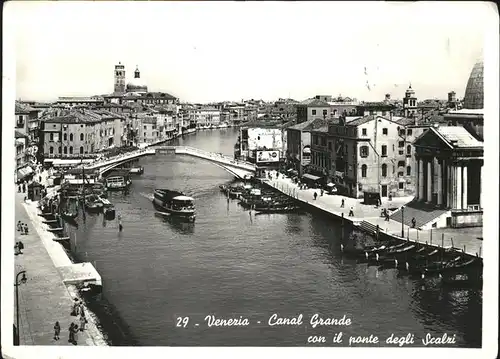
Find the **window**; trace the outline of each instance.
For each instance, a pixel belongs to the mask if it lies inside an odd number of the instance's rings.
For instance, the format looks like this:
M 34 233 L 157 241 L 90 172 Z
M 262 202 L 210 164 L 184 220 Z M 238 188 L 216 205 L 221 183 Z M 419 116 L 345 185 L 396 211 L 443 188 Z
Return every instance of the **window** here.
M 328 149 L 331 150 L 332 150 L 332 142 L 328 142 Z
M 364 158 L 369 156 L 369 151 L 368 146 L 361 146 L 360 149 L 360 156 Z
M 80 141 L 83 141 L 84 139 L 84 135 L 82 132 L 80 135 Z
M 323 116 L 326 117 L 327 115 L 327 110 L 325 110 L 327 109 L 323 110 Z
M 404 148 L 404 141 L 399 141 L 398 144 L 399 149 L 400 148 Z
M 411 166 L 407 166 L 406 171 L 406 175 L 409 176 L 411 175 Z
M 388 135 L 388 129 L 387 128 L 383 128 L 382 131 L 383 135 Z
M 73 134 L 71 133 L 69 137 L 70 141 L 73 141 Z
M 72 154 L 73 154 L 73 148 L 71 145 L 69 148 L 69 153 Z
M 407 135 L 410 136 L 412 136 L 412 129 L 408 129 L 407 131 Z
M 405 165 L 405 161 L 399 161 L 398 163 L 398 167 L 404 167 Z
M 316 115 L 316 110 L 312 110 L 312 115 Z
M 54 148 L 51 146 L 50 145 L 49 152 L 51 154 L 55 153 L 54 152 Z
M 64 154 L 67 154 L 68 151 L 66 150 L 68 150 L 66 146 L 64 148 Z
M 367 174 L 367 165 L 363 164 L 361 167 L 361 177 L 366 178 Z
M 64 133 L 63 137 L 64 141 L 67 141 L 67 133 Z
M 321 146 L 326 146 L 326 138 L 325 137 L 321 137 Z
M 382 164 L 382 177 L 387 177 L 387 166 L 386 164 Z
M 411 145 L 407 145 L 407 155 L 411 155 Z
M 61 150 L 62 150 L 60 146 L 58 148 L 58 153 L 61 154 Z
M 398 177 L 403 177 L 404 175 L 405 174 L 401 171 L 402 172 L 398 172 Z
M 54 134 L 52 133 L 50 133 L 49 137 L 49 141 L 53 142 L 54 140 Z
M 381 150 L 381 156 L 383 157 L 387 157 L 387 147 L 386 145 L 382 145 Z
M 399 190 L 400 189 L 404 189 L 404 182 L 400 182 L 398 185 Z
M 144 130 L 148 129 L 147 128 L 147 125 L 144 125 Z
M 84 149 L 82 145 L 79 150 L 80 154 L 83 154 L 84 153 Z
M 364 128 L 362 130 L 362 136 L 366 136 L 367 134 L 367 130 L 368 129 Z
M 315 135 L 313 137 L 313 144 L 316 145 L 318 144 L 318 137 L 319 136 Z
M 401 136 L 405 136 L 405 129 L 400 129 L 399 132 L 400 137 Z
M 146 138 L 147 136 L 146 132 L 144 132 L 143 137 Z

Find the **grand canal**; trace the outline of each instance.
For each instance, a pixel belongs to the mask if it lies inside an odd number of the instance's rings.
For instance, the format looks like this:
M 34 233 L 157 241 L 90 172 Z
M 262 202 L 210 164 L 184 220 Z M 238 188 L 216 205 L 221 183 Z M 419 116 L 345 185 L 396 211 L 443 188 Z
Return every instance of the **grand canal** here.
M 394 270 L 382 271 L 341 258 L 339 249 L 340 227 L 329 218 L 311 214 L 251 215 L 220 193 L 218 185 L 232 181 L 231 175 L 210 163 L 194 158 L 170 155 L 157 155 L 139 160 L 146 173 L 134 179 L 130 194 L 113 193 L 109 197 L 122 217 L 124 231 L 119 234 L 117 221 L 105 222 L 102 215 L 79 216 L 79 228 L 73 230 L 77 237 L 76 252 L 81 259 L 94 262 L 103 279 L 105 300 L 122 319 L 122 329 L 140 345 L 155 346 L 226 346 L 288 346 L 305 345 L 309 334 L 330 337 L 342 330 L 344 337 L 377 335 L 385 346 L 385 338 L 393 333 L 397 336 L 415 335 L 415 344 L 419 346 L 427 333 L 437 336 L 456 334 L 457 347 L 481 347 L 482 292 L 469 291 L 446 291 L 437 286 L 422 288 L 421 283 L 397 276 Z M 180 190 L 196 198 L 197 218 L 194 224 L 176 223 L 156 216 L 150 198 L 155 187 Z M 193 134 L 172 144 L 186 145 L 231 155 L 238 130 L 228 129 Z M 227 318 L 247 317 L 251 322 L 250 326 L 235 328 L 208 328 L 204 319 L 209 314 Z M 351 326 L 311 328 L 307 320 L 315 313 L 328 317 L 342 318 L 345 314 L 352 322 Z M 266 322 L 273 313 L 291 317 L 303 313 L 305 324 L 298 327 L 269 327 Z M 186 328 L 176 326 L 178 317 L 190 317 Z

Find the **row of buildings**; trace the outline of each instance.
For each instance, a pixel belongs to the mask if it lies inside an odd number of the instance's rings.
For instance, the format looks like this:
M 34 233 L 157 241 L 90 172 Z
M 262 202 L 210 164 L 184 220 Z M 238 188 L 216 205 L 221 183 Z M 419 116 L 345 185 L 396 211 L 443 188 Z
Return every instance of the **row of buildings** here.
M 392 101 L 388 94 L 381 102 L 359 102 L 355 99 L 319 95 L 295 105 L 297 117 L 293 120 L 282 119 L 275 121 L 252 121 L 241 127 L 239 137 L 235 147 L 235 156 L 262 166 L 280 166 L 296 173 L 303 181 L 314 182 L 324 185 L 334 183 L 340 194 L 363 199 L 365 193 L 377 193 L 382 197 L 413 196 L 439 206 L 449 205 L 462 210 L 479 210 L 481 206 L 478 174 L 482 165 L 483 137 L 482 62 L 474 66 L 463 103 L 457 100 L 454 92 L 449 92 L 447 101 L 429 101 L 419 102 L 410 84 L 402 101 Z M 455 171 L 452 185 L 461 195 L 454 194 L 454 199 L 446 198 L 444 178 L 448 181 L 453 177 L 447 171 Z

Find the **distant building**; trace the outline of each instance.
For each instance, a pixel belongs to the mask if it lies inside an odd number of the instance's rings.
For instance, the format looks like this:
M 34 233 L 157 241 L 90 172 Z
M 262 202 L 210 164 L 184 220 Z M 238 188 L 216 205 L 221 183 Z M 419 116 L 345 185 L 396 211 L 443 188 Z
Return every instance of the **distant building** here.
M 207 107 L 203 106 L 194 110 L 194 116 L 196 123 L 196 125 L 199 130 L 216 128 L 220 127 L 220 110 L 212 107 Z
M 403 106 L 404 116 L 407 117 L 411 117 L 415 115 L 417 111 L 417 97 L 415 96 L 415 92 L 412 88 L 410 83 L 410 85 L 408 89 L 407 89 L 405 93 L 405 97 L 403 99 Z
M 27 152 L 28 146 L 28 136 L 20 131 L 15 130 L 15 181 L 17 182 L 22 180 L 33 172 L 32 168 L 29 165 L 29 160 Z
M 126 86 L 126 93 L 139 94 L 148 92 L 148 88 L 146 84 L 140 77 L 140 72 L 138 67 L 137 66 L 134 72 L 134 77 Z
M 42 153 L 45 159 L 63 158 L 88 158 L 95 157 L 98 152 L 107 149 L 126 145 L 127 137 L 127 128 L 126 119 L 114 113 L 103 110 L 75 109 L 61 111 L 53 115 L 49 115 L 41 121 L 41 136 L 39 144 L 39 152 Z
M 358 116 L 380 116 L 390 118 L 392 115 L 396 107 L 394 104 L 390 103 L 383 101 L 385 102 L 364 102 L 357 106 L 358 108 Z
M 311 160 L 311 131 L 326 125 L 328 120 L 320 119 L 314 119 L 294 125 L 287 128 L 287 147 L 286 156 L 289 167 L 295 169 L 300 176 L 304 173 L 304 168 L 310 164 Z
M 15 106 L 15 129 L 28 137 L 29 141 L 34 142 L 38 141 L 39 123 L 38 119 L 40 110 L 32 107 L 30 105 L 19 102 L 16 101 Z
M 320 119 L 327 119 L 331 118 L 332 109 L 329 103 L 325 101 L 319 99 L 313 98 L 304 101 L 296 105 L 297 113 L 297 123 L 300 123 L 319 118 Z
M 125 66 L 121 64 L 121 62 L 118 63 L 120 64 L 115 65 L 114 82 L 114 92 L 120 94 L 125 92 L 125 81 L 126 75 L 125 70 Z

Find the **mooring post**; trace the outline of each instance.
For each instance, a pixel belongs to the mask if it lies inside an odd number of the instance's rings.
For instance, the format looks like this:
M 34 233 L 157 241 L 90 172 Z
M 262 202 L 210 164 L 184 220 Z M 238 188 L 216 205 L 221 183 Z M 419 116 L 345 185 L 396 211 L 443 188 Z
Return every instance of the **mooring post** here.
M 451 238 L 451 242 L 453 249 L 454 247 L 454 245 L 453 238 Z
M 444 247 L 444 233 L 442 233 L 442 247 Z

